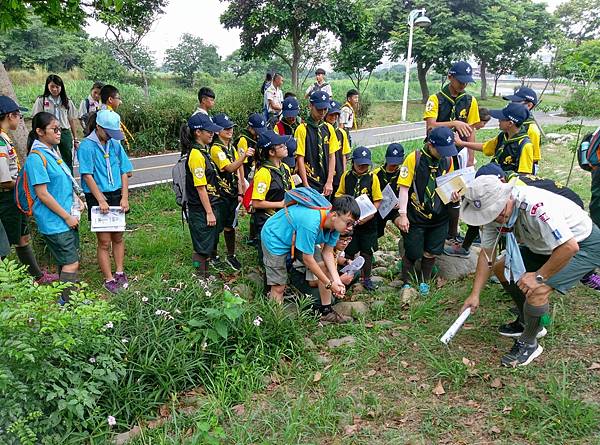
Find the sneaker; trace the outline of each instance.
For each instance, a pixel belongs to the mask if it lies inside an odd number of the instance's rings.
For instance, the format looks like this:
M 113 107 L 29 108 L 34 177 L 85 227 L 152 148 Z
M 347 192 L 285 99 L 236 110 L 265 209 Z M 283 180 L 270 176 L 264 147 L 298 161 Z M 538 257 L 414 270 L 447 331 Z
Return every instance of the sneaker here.
M 446 241 L 458 244 L 462 244 L 465 238 L 460 235 L 458 235 L 454 237 L 448 236 L 446 239 Z
M 320 321 L 321 323 L 326 324 L 332 323 L 335 324 L 342 324 L 347 323 L 353 320 L 352 317 L 342 315 L 338 313 L 333 309 L 326 314 L 321 314 Z
M 235 255 L 229 255 L 228 257 L 227 255 L 226 261 L 234 270 L 238 271 L 242 269 L 242 265 L 236 257 Z
M 515 340 L 514 344 L 510 351 L 501 358 L 501 365 L 508 367 L 524 366 L 529 364 L 543 352 L 543 348 L 537 343 L 533 345 L 530 345 L 519 340 Z
M 374 291 L 379 287 L 370 279 L 372 278 L 367 278 L 363 280 L 362 280 L 361 284 L 362 284 L 364 288 L 368 291 Z
M 246 245 L 251 246 L 257 247 L 258 245 L 258 239 L 254 238 L 247 238 L 245 242 Z
M 462 245 L 458 244 L 452 244 L 452 245 L 444 247 L 444 254 L 449 256 L 456 257 L 462 257 L 464 258 L 469 257 L 470 252 L 462 247 Z
M 115 280 L 121 288 L 126 289 L 127 289 L 129 285 L 128 280 L 126 273 L 122 272 L 118 273 L 114 273 L 114 277 Z
M 120 288 L 120 287 L 116 280 L 114 279 L 113 279 L 109 281 L 105 281 L 103 287 L 111 293 L 113 294 L 117 294 Z
M 524 330 L 524 326 L 517 318 L 515 321 L 501 325 L 498 329 L 499 334 L 506 337 L 520 337 Z M 537 339 L 544 337 L 547 333 L 547 329 L 541 326 L 536 336 Z
M 476 235 L 478 236 L 473 240 L 472 245 L 475 246 L 480 246 L 481 244 L 481 240 L 480 235 Z
M 498 278 L 495 274 L 492 274 L 489 279 L 490 282 L 494 284 L 500 284 L 500 280 Z
M 581 283 L 590 288 L 594 290 L 600 290 L 600 275 L 594 272 L 590 272 L 592 273 L 589 273 L 581 279 Z
M 419 291 L 421 295 L 426 296 L 429 294 L 430 290 L 430 288 L 429 284 L 423 282 L 419 284 Z
M 59 275 L 57 274 L 48 273 L 47 271 L 43 271 L 41 276 L 35 280 L 36 283 L 41 285 L 50 284 L 59 280 Z
M 217 254 L 217 256 L 209 258 L 209 266 L 217 271 L 221 271 L 227 267 L 227 263 L 221 260 L 221 259 Z

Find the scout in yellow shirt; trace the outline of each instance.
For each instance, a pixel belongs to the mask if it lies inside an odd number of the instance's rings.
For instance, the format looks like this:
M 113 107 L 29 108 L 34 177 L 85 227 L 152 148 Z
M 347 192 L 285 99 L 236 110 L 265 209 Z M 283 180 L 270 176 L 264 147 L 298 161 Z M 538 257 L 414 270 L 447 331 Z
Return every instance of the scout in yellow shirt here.
M 498 163 L 504 171 L 513 171 L 524 174 L 533 174 L 534 169 L 533 146 L 523 126 L 523 122 L 529 117 L 529 113 L 524 105 L 511 103 L 501 110 L 490 110 L 491 115 L 499 120 L 499 128 L 503 131 L 494 138 L 483 143 L 467 142 L 456 139 L 456 144 L 460 146 L 465 146 L 471 149 L 481 151 L 488 156 L 492 156 L 492 162 Z
M 342 175 L 339 186 L 336 192 L 336 197 L 347 195 L 355 197 L 366 194 L 377 209 L 383 199 L 378 176 L 369 170 L 372 165 L 370 149 L 363 147 L 357 147 L 352 154 L 352 164 L 351 169 Z M 354 258 L 358 251 L 365 261 L 361 270 L 363 287 L 370 291 L 374 291 L 377 287 L 371 280 L 373 254 L 378 249 L 377 222 L 376 215 L 374 214 L 359 220 L 354 232 L 352 240 L 345 249 L 347 258 Z
M 298 173 L 304 186 L 313 188 L 327 196 L 333 194 L 333 182 L 335 174 L 335 152 L 339 150 L 339 144 L 334 127 L 323 121 L 329 107 L 330 97 L 325 91 L 311 93 L 310 100 L 310 113 L 306 121 L 299 125 L 295 133 L 295 138 L 297 142 L 296 159 Z
M 242 167 L 244 160 L 254 154 L 254 149 L 249 147 L 244 151 L 238 152 L 233 145 L 232 141 L 234 124 L 224 112 L 213 116 L 213 122 L 223 129 L 214 137 L 210 152 L 211 159 L 218 168 L 218 178 L 223 206 L 223 216 L 221 226 L 224 232 L 224 238 L 227 251 L 226 262 L 235 270 L 241 270 L 242 265 L 235 255 L 235 241 L 236 237 L 234 224 L 238 210 L 238 206 L 242 199 L 245 191 L 244 173 Z M 211 257 L 218 263 L 217 249 L 219 237 L 217 237 Z
M 537 176 L 539 169 L 539 162 L 541 159 L 541 132 L 533 117 L 532 110 L 538 103 L 537 93 L 533 89 L 526 87 L 522 87 L 517 89 L 513 95 L 503 96 L 503 99 L 508 100 L 514 103 L 519 103 L 527 107 L 529 111 L 529 117 L 523 122 L 523 126 L 533 146 L 533 155 L 534 169 L 533 174 Z
M 351 151 L 349 139 L 347 131 L 339 126 L 338 122 L 341 112 L 340 105 L 338 102 L 331 100 L 325 120 L 328 123 L 335 129 L 337 139 L 340 145 L 340 150 L 335 152 L 335 173 L 333 183 L 333 188 L 335 192 L 338 189 L 341 177 L 346 170 L 347 157 L 350 155 Z
M 410 286 L 408 281 L 415 275 L 414 263 L 421 258 L 420 292 L 425 295 L 429 293 L 429 284 L 436 256 L 442 254 L 448 229 L 449 215 L 448 207 L 453 203 L 443 204 L 435 189 L 437 188 L 436 178 L 453 171 L 452 159 L 457 153 L 453 133 L 448 127 L 436 127 L 429 133 L 425 146 L 420 150 L 411 153 L 406 156 L 398 177 L 400 228 L 404 241 L 405 254 L 402 259 L 402 279 L 406 286 Z M 460 196 L 455 195 L 453 200 L 458 201 Z

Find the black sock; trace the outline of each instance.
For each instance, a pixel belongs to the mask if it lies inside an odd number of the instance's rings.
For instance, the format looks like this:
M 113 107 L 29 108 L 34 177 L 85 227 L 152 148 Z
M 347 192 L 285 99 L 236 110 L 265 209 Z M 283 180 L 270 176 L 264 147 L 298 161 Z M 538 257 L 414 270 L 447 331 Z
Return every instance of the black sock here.
M 325 305 L 321 304 L 319 308 L 321 315 L 326 315 L 333 311 L 331 304 Z
M 449 219 L 449 223 L 448 238 L 456 238 L 458 234 L 458 230 L 460 211 L 460 207 L 448 207 Z
M 526 299 L 525 295 L 522 292 L 514 282 L 509 283 L 505 282 L 500 282 L 506 292 L 510 295 L 513 301 L 516 305 L 519 312 L 518 318 L 520 323 L 525 324 L 524 313 L 524 306 Z
M 468 229 L 465 235 L 464 240 L 462 246 L 465 250 L 469 250 L 473 242 L 477 237 L 479 233 L 479 227 L 475 226 L 468 226 Z
M 36 278 L 40 278 L 43 274 L 39 267 L 34 253 L 32 248 L 29 244 L 25 246 L 16 246 L 16 253 L 21 263 L 28 266 L 28 270 L 29 274 Z
M 228 256 L 234 256 L 235 254 L 235 243 L 236 237 L 235 230 L 231 229 L 233 230 L 225 230 L 224 233 L 224 238 L 226 246 Z
M 401 279 L 405 284 L 409 283 L 411 277 L 414 273 L 414 263 L 411 261 L 405 256 L 402 259 Z
M 253 218 L 250 219 L 249 230 L 249 238 L 250 240 L 254 240 L 257 238 L 257 234 L 256 225 Z
M 538 343 L 536 337 L 539 330 L 541 317 L 549 311 L 549 304 L 547 303 L 541 306 L 533 306 L 528 303 L 524 303 L 524 308 L 525 328 L 519 340 L 531 345 Z
M 211 253 L 210 258 L 216 259 L 218 256 L 218 250 L 219 236 L 217 236 L 214 244 L 213 249 Z
M 373 257 L 371 253 L 361 252 L 360 252 L 362 257 L 364 258 L 364 264 L 362 268 L 363 275 L 364 279 L 370 278 L 371 276 L 372 271 Z
M 421 270 L 422 278 L 423 282 L 428 282 L 431 278 L 433 267 L 435 263 L 436 258 L 434 257 L 427 257 L 423 256 L 421 260 Z
M 196 273 L 199 278 L 206 278 L 208 275 L 208 257 L 195 253 L 193 255 L 193 264 L 196 269 Z
M 61 270 L 59 280 L 64 283 L 73 283 L 73 284 L 78 282 L 78 272 L 66 272 L 63 270 Z M 70 293 L 73 286 L 71 285 L 63 289 L 61 293 L 61 298 L 66 304 L 70 299 Z

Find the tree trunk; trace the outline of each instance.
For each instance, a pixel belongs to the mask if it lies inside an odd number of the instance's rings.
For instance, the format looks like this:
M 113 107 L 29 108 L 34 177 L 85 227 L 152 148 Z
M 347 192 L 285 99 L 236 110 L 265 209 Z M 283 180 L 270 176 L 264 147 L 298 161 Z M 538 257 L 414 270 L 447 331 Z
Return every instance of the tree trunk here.
M 10 132 L 10 138 L 14 141 L 22 166 L 27 153 L 26 147 L 28 132 L 22 119 L 19 123 L 17 130 Z M 2 62 L 0 62 L 0 95 L 5 95 L 10 97 L 14 100 L 17 100 L 12 83 Z M 32 104 L 18 104 L 21 105 L 25 105 L 29 106 Z
M 142 69 L 140 72 L 143 82 L 143 90 L 145 98 L 148 99 L 149 97 L 149 92 L 148 79 L 145 70 Z
M 480 66 L 481 88 L 480 96 L 481 100 L 486 100 L 487 98 L 487 86 L 486 71 L 487 65 L 485 61 L 481 61 Z
M 426 104 L 430 94 L 427 82 L 427 73 L 431 65 L 424 64 L 420 63 L 417 63 L 417 70 L 418 78 L 421 90 L 422 98 L 422 103 Z
M 493 96 L 495 97 L 497 94 L 497 86 L 499 79 L 500 75 L 495 75 L 494 78 L 494 83 Z
M 297 32 L 292 32 L 292 65 L 291 70 L 292 82 L 293 88 L 297 90 L 299 87 L 299 73 L 298 73 L 301 55 L 300 38 L 300 34 Z

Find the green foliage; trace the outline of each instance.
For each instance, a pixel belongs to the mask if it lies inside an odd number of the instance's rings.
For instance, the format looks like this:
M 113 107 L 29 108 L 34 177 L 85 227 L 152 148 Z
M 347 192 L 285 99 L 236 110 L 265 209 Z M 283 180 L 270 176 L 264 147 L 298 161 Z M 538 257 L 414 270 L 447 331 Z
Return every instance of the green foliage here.
M 112 327 L 125 320 L 122 313 L 110 307 L 109 303 L 99 299 L 83 285 L 73 294 L 71 303 L 61 307 L 56 301 L 65 285 L 42 286 L 34 285 L 31 277 L 13 261 L 5 260 L 0 265 L 0 281 L 2 288 L 0 303 L 0 400 L 0 428 L 19 438 L 23 443 L 53 440 L 66 431 L 80 432 L 94 427 L 105 418 L 98 408 L 98 403 L 109 387 L 115 384 L 124 374 L 125 366 L 121 359 L 123 350 L 112 334 Z
M 569 0 L 559 4 L 555 12 L 555 16 L 559 19 L 561 27 L 567 38 L 574 40 L 579 43 L 585 40 L 591 40 L 600 37 L 600 14 L 597 13 L 600 11 L 600 0 Z
M 177 46 L 166 50 L 164 66 L 176 74 L 180 76 L 183 83 L 189 86 L 193 86 L 195 73 L 202 71 L 208 73 L 213 76 L 219 75 L 222 69 L 222 63 L 215 46 L 209 44 L 205 44 L 203 40 L 188 33 L 184 33 L 181 38 Z
M 559 72 L 563 77 L 579 81 L 584 83 L 600 81 L 600 40 L 583 41 L 580 45 L 567 44 L 561 49 L 557 62 Z
M 124 79 L 126 72 L 122 65 L 115 58 L 106 43 L 99 39 L 94 39 L 88 48 L 83 58 L 82 67 L 88 78 L 101 80 L 104 82 L 113 82 L 118 83 Z
M 81 31 L 71 32 L 66 32 L 43 25 L 39 18 L 34 16 L 26 28 L 20 29 L 14 29 L 7 32 L 4 38 L 0 40 L 0 57 L 6 69 L 30 69 L 37 65 L 45 66 L 48 71 L 64 71 L 80 65 L 84 53 L 88 45 L 85 33 Z

